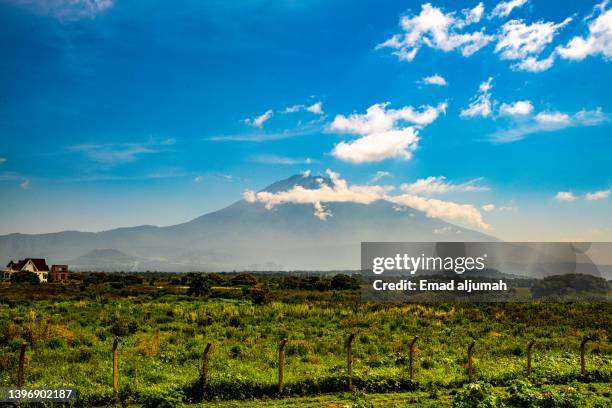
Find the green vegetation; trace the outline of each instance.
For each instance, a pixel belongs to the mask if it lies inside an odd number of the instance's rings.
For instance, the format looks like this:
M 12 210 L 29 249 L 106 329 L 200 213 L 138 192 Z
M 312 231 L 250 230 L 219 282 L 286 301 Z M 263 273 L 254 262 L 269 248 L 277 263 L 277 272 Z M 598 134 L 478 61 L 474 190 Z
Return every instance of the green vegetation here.
M 25 386 L 72 387 L 78 388 L 78 406 L 101 406 L 113 404 L 111 348 L 114 336 L 119 336 L 119 397 L 123 404 L 154 407 L 200 404 L 201 387 L 199 379 L 204 345 L 212 343 L 206 393 L 207 404 L 220 407 L 247 406 L 288 406 L 367 407 L 374 406 L 537 407 L 608 406 L 612 376 L 611 303 L 397 304 L 360 303 L 355 280 L 349 277 L 288 277 L 206 274 L 169 275 L 82 274 L 80 282 L 70 285 L 15 285 L 0 289 L 0 386 L 16 385 L 18 349 L 23 342 L 28 343 Z M 346 393 L 346 356 L 343 343 L 350 332 L 357 334 L 353 344 L 355 393 Z M 281 395 L 277 393 L 278 345 L 282 338 L 290 339 L 285 349 L 285 384 Z M 580 374 L 579 343 L 584 336 L 597 336 L 588 346 L 586 376 Z M 407 343 L 416 335 L 415 380 L 408 379 Z M 473 339 L 477 342 L 474 350 L 475 382 L 468 385 L 466 348 Z M 536 338 L 531 379 L 525 379 L 526 344 Z
M 38 277 L 35 273 L 26 271 L 21 271 L 23 272 L 18 272 L 11 274 L 10 280 L 12 284 L 22 284 L 24 283 L 32 285 L 37 285 L 41 282 Z

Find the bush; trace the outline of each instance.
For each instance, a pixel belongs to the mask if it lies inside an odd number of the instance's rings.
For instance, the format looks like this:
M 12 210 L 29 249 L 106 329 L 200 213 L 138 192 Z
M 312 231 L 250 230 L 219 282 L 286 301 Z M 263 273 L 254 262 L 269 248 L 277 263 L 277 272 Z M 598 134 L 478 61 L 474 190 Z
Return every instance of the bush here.
M 170 390 L 150 389 L 145 393 L 140 396 L 139 401 L 141 403 L 143 408 L 172 408 L 183 407 L 183 395 L 180 391 L 174 390 Z
M 261 305 L 267 303 L 268 299 L 269 290 L 268 289 L 264 287 L 265 288 L 254 288 L 250 290 L 250 294 L 249 295 L 255 305 Z
M 244 347 L 241 345 L 233 345 L 230 350 L 230 354 L 232 358 L 236 358 L 243 354 L 244 352 Z
M 32 285 L 37 285 L 41 283 L 36 273 L 25 271 L 20 272 L 11 273 L 10 280 L 11 284 L 17 284 L 26 283 Z
M 540 406 L 546 408 L 571 408 L 584 406 L 584 402 L 582 396 L 579 394 L 577 389 L 571 386 L 569 386 L 560 391 L 547 391 L 543 392 Z
M 538 407 L 541 399 L 541 395 L 532 385 L 532 384 L 525 380 L 514 380 L 510 385 L 508 389 L 509 394 L 508 403 L 514 407 L 527 408 Z
M 474 383 L 466 384 L 462 389 L 458 391 L 454 399 L 452 407 L 455 408 L 494 408 L 504 406 L 498 400 L 494 393 L 493 387 L 488 383 L 478 382 Z

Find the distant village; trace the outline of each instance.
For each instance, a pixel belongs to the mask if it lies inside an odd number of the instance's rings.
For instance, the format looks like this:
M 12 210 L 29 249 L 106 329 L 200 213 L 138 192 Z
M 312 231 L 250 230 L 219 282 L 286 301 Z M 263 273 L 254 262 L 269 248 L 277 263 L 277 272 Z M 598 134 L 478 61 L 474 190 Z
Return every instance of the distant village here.
M 3 273 L 3 281 L 11 281 L 11 275 L 18 272 L 30 272 L 36 275 L 41 283 L 56 282 L 68 282 L 70 275 L 70 273 L 68 265 L 52 265 L 50 269 L 45 258 L 26 258 L 15 262 L 11 260 L 6 267 Z

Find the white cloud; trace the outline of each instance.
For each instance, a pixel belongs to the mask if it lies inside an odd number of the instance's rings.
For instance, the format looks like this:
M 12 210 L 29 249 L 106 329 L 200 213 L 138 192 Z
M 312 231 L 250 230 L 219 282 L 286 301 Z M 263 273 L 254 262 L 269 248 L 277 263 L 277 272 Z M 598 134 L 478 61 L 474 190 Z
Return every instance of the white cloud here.
M 321 101 L 318 101 L 310 105 L 301 104 L 295 105 L 286 108 L 282 113 L 295 113 L 301 111 L 307 111 L 314 114 L 323 116 L 324 112 L 322 108 L 323 105 Z
M 205 178 L 201 175 L 197 175 L 194 179 L 194 182 L 197 183 L 201 183 L 204 179 Z
M 328 217 L 332 216 L 332 213 L 328 210 L 319 202 L 315 202 L 314 204 L 313 202 L 314 210 L 315 210 L 314 215 L 318 218 L 323 221 L 327 220 Z
M 265 154 L 263 154 L 252 157 L 253 162 L 265 164 L 286 165 L 307 164 L 311 164 L 313 161 L 309 158 L 293 158 L 281 156 Z
M 536 122 L 543 124 L 557 126 L 566 126 L 570 124 L 571 120 L 568 114 L 557 112 L 539 112 L 535 117 Z
M 500 54 L 500 58 L 511 60 L 521 60 L 538 55 L 543 51 L 545 47 L 553 41 L 554 37 L 559 30 L 573 20 L 567 17 L 563 22 L 556 24 L 552 22 L 544 22 L 540 21 L 532 24 L 526 24 L 520 20 L 512 20 L 505 23 L 501 28 L 495 48 L 495 52 Z
M 274 114 L 274 112 L 270 109 L 258 116 L 253 118 L 248 118 L 244 119 L 244 123 L 250 126 L 254 127 L 261 128 L 265 122 L 269 120 Z
M 552 67 L 555 60 L 555 53 L 553 52 L 549 57 L 542 59 L 538 59 L 535 57 L 528 57 L 517 63 L 510 66 L 514 69 L 530 72 L 536 73 L 545 71 Z
M 481 207 L 484 211 L 489 212 L 494 211 L 496 207 L 495 206 L 494 204 L 486 204 Z
M 522 7 L 523 5 L 527 3 L 527 0 L 511 0 L 509 1 L 504 1 L 497 4 L 491 13 L 491 17 L 499 17 L 501 18 L 506 17 L 516 8 Z
M 258 131 L 257 133 L 244 133 L 224 135 L 218 135 L 206 138 L 205 140 L 221 142 L 230 141 L 262 142 L 280 140 L 303 136 L 321 132 L 323 130 L 320 123 L 309 123 L 304 125 L 300 125 L 294 128 L 273 132 Z
M 168 139 L 161 141 L 157 141 L 153 140 L 141 143 L 96 144 L 81 144 L 68 147 L 69 151 L 82 153 L 89 159 L 100 164 L 111 166 L 135 161 L 140 155 L 147 154 L 158 153 L 175 143 L 174 139 Z
M 484 12 L 484 6 L 482 2 L 470 9 L 466 9 L 459 11 L 447 11 L 430 3 L 423 3 L 418 14 L 408 14 L 400 18 L 401 32 L 395 34 L 382 43 L 377 45 L 376 49 L 389 48 L 395 56 L 404 61 L 412 61 L 423 47 L 427 47 L 445 52 L 458 51 L 464 56 L 470 56 L 490 43 L 495 42 L 494 52 L 499 55 L 500 59 L 513 61 L 511 69 L 536 73 L 546 71 L 553 66 L 558 57 L 574 60 L 581 60 L 591 55 L 601 55 L 606 59 L 612 58 L 612 10 L 608 9 L 609 0 L 605 0 L 595 7 L 594 11 L 588 18 L 588 34 L 574 37 L 564 46 L 554 46 L 553 42 L 560 31 L 572 21 L 574 17 L 567 17 L 562 22 L 544 21 L 526 22 L 517 18 L 498 24 L 496 21 L 494 34 L 488 34 L 481 23 Z M 507 17 L 516 9 L 527 4 L 529 0 L 509 0 L 498 3 L 489 15 L 489 19 Z M 550 46 L 550 51 L 543 55 Z
M 320 115 L 324 113 L 322 109 L 322 103 L 323 102 L 319 101 L 305 108 L 309 112 Z
M 491 137 L 493 141 L 500 142 L 510 142 L 519 140 L 532 133 L 555 131 L 570 127 L 578 127 L 595 126 L 603 123 L 609 121 L 608 115 L 602 111 L 601 106 L 593 110 L 588 110 L 584 109 L 572 115 L 565 113 L 553 111 L 549 111 L 541 112 L 534 116 L 530 116 L 528 120 L 524 120 L 515 127 L 494 133 Z
M 271 209 L 280 204 L 289 203 L 312 204 L 314 208 L 314 215 L 323 220 L 332 215 L 323 205 L 324 203 L 347 202 L 362 204 L 368 204 L 380 200 L 384 200 L 402 206 L 408 206 L 424 212 L 429 218 L 440 218 L 463 222 L 482 229 L 488 230 L 492 227 L 484 222 L 480 213 L 475 207 L 469 204 L 458 204 L 453 202 L 421 197 L 410 194 L 405 194 L 394 196 L 389 195 L 391 188 L 373 185 L 350 185 L 336 173 L 326 170 L 331 180 L 331 185 L 323 182 L 315 189 L 310 189 L 297 185 L 286 191 L 272 193 L 264 191 L 260 192 L 247 191 L 242 195 L 246 201 L 252 203 L 259 202 L 264 204 L 266 208 Z
M 434 75 L 426 77 L 424 77 L 420 82 L 424 84 L 429 85 L 446 86 L 447 82 L 444 77 L 441 76 L 437 74 Z
M 8 160 L 5 158 L 1 158 L 0 156 L 0 164 L 2 164 L 6 162 Z
M 412 127 L 407 127 L 400 130 L 394 130 L 370 134 L 349 142 L 340 142 L 333 149 L 332 154 L 339 159 L 350 162 L 360 164 L 358 163 L 376 162 L 391 158 L 396 158 L 409 161 L 412 157 L 412 151 L 416 150 L 419 139 L 418 132 Z
M 607 189 L 609 190 L 604 190 L 588 193 L 584 196 L 587 201 L 594 201 L 604 199 L 610 196 L 611 190 Z
M 114 0 L 46 0 L 42 1 L 30 0 L 12 0 L 17 4 L 21 5 L 30 9 L 37 13 L 51 16 L 61 20 L 77 20 L 87 18 L 93 18 L 98 14 L 111 8 L 114 4 Z
M 473 9 L 463 11 L 464 18 L 456 17 L 454 12 L 445 13 L 441 8 L 433 7 L 430 3 L 422 4 L 420 14 L 411 16 L 402 16 L 400 23 L 403 33 L 394 35 L 386 41 L 376 47 L 378 48 L 391 48 L 396 50 L 392 53 L 401 60 L 412 61 L 421 47 L 425 46 L 446 52 L 458 49 L 465 56 L 471 55 L 492 41 L 494 37 L 482 31 L 464 32 L 460 30 L 470 25 L 479 22 L 485 7 L 480 3 Z
M 406 122 L 418 125 L 424 126 L 429 124 L 436 120 L 440 114 L 445 112 L 447 106 L 446 103 L 442 103 L 435 107 L 428 105 L 422 106 L 420 111 L 415 109 L 411 106 L 406 106 L 400 109 L 387 109 L 389 102 L 375 104 L 369 107 L 365 114 L 352 114 L 348 116 L 340 115 L 336 116 L 330 126 L 330 130 L 342 133 L 350 133 L 362 135 L 368 135 L 373 133 L 382 132 L 395 129 L 397 124 L 401 122 Z
M 337 115 L 329 126 L 329 130 L 340 133 L 348 133 L 363 136 L 355 140 L 339 143 L 334 147 L 332 154 L 339 159 L 355 163 L 375 162 L 390 158 L 396 158 L 408 160 L 412 157 L 412 153 L 416 148 L 419 140 L 417 128 L 430 124 L 442 113 L 446 110 L 446 103 L 441 103 L 437 107 L 423 106 L 419 111 L 410 106 L 399 109 L 387 109 L 388 103 L 371 105 L 365 114 Z M 405 123 L 410 123 L 418 126 L 406 126 Z
M 481 19 L 484 13 L 484 5 L 482 1 L 473 8 L 471 9 L 465 9 L 461 11 L 464 15 L 464 22 L 458 25 L 468 25 L 478 23 Z
M 460 116 L 466 118 L 470 118 L 479 116 L 483 117 L 487 117 L 491 114 L 492 110 L 490 89 L 492 88 L 492 82 L 493 78 L 489 76 L 488 80 L 480 84 L 479 89 L 479 93 L 471 103 L 466 108 L 461 111 Z
M 283 112 L 286 113 L 294 113 L 298 112 L 303 109 L 304 109 L 305 105 L 301 104 L 299 105 L 295 105 L 287 107 Z
M 426 195 L 441 194 L 453 192 L 471 192 L 488 191 L 490 188 L 477 184 L 483 179 L 481 178 L 470 180 L 464 183 L 456 184 L 446 181 L 446 177 L 442 176 L 433 176 L 422 179 L 419 179 L 411 184 L 405 183 L 400 186 L 401 190 L 407 193 L 414 194 L 424 194 Z
M 608 115 L 604 113 L 601 107 L 599 107 L 594 110 L 586 110 L 584 109 L 578 112 L 574 116 L 574 122 L 579 124 L 583 126 L 593 126 L 598 125 L 609 120 Z
M 24 180 L 24 181 L 20 183 L 20 187 L 25 190 L 29 189 L 31 184 L 30 180 Z
M 274 193 L 265 191 L 258 192 L 248 191 L 244 192 L 244 199 L 250 203 L 259 202 L 264 203 L 266 208 L 271 209 L 277 205 L 288 203 L 292 203 L 320 205 L 321 203 L 340 202 L 349 202 L 363 204 L 369 204 L 383 198 L 388 189 L 378 186 L 354 185 L 349 187 L 347 182 L 341 179 L 337 173 L 327 170 L 328 175 L 332 181 L 331 185 L 322 182 L 317 189 L 310 189 L 297 185 L 289 190 Z
M 454 232 L 454 231 L 453 227 L 449 226 L 443 226 L 445 227 L 437 228 L 433 229 L 433 233 L 437 235 L 444 235 L 449 234 Z M 458 233 L 461 231 L 457 230 L 457 234 Z
M 523 116 L 531 114 L 534 108 L 532 102 L 527 100 L 522 101 L 517 101 L 513 103 L 509 104 L 503 103 L 500 107 L 499 111 L 501 115 L 510 116 Z
M 381 180 L 383 178 L 392 176 L 391 175 L 391 173 L 386 171 L 377 171 L 375 175 L 370 179 L 370 183 L 375 183 Z
M 589 56 L 601 54 L 606 60 L 612 58 L 612 10 L 606 10 L 609 2 L 606 0 L 595 7 L 595 11 L 590 17 L 588 27 L 589 32 L 586 38 L 578 36 L 572 38 L 565 47 L 557 47 L 557 52 L 561 58 L 573 60 L 582 60 Z
M 478 210 L 472 204 L 462 204 L 430 198 L 426 198 L 409 194 L 406 194 L 397 196 L 387 197 L 387 200 L 396 204 L 405 205 L 424 212 L 427 217 L 447 219 L 455 221 L 460 221 L 480 228 L 484 230 L 492 230 L 491 226 L 483 221 L 482 216 Z
M 555 195 L 555 199 L 558 201 L 569 202 L 574 201 L 578 198 L 571 192 L 559 192 Z

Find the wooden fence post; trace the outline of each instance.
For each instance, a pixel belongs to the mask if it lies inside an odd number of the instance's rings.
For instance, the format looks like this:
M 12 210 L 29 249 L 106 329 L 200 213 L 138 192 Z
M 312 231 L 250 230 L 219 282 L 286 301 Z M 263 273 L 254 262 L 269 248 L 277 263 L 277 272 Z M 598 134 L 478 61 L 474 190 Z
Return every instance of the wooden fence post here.
M 473 349 L 476 343 L 476 341 L 472 341 L 472 342 L 468 347 L 468 377 L 470 382 L 474 381 L 473 380 L 474 375 L 473 358 Z
M 593 341 L 595 338 L 592 336 L 586 336 L 581 342 L 580 347 L 581 371 L 581 375 L 584 376 L 586 375 L 586 364 L 585 353 L 586 345 L 589 341 Z
M 349 335 L 346 343 L 347 353 L 347 386 L 349 391 L 353 391 L 353 360 L 352 347 L 352 343 L 355 337 L 354 333 Z
M 419 336 L 415 336 L 412 340 L 409 345 L 409 378 L 411 382 L 414 380 L 414 346 Z
M 535 343 L 535 339 L 533 339 L 528 343 L 527 348 L 527 377 L 530 377 L 532 372 L 532 349 Z
M 25 366 L 25 354 L 27 346 L 25 342 L 21 344 L 19 358 L 17 378 L 17 388 L 23 387 L 25 380 L 25 372 L 24 374 Z M 16 403 L 16 407 L 21 407 L 21 402 L 19 399 Z
M 282 339 L 279 346 L 278 355 L 278 391 L 279 395 L 282 391 L 284 378 L 284 364 L 285 358 L 284 349 L 286 344 L 288 340 L 285 338 L 283 339 Z
M 27 343 L 22 343 L 20 349 L 17 380 L 17 387 L 22 387 L 24 384 L 25 377 L 24 373 L 25 363 L 25 354 L 27 346 Z
M 113 391 L 115 399 L 118 399 L 119 392 L 118 381 L 118 355 L 117 350 L 119 339 L 120 338 L 116 336 L 114 339 L 113 344 Z
M 207 343 L 204 349 L 202 357 L 201 381 L 201 387 L 202 399 L 203 401 L 206 395 L 207 377 L 208 367 L 209 353 L 212 347 L 212 343 Z

